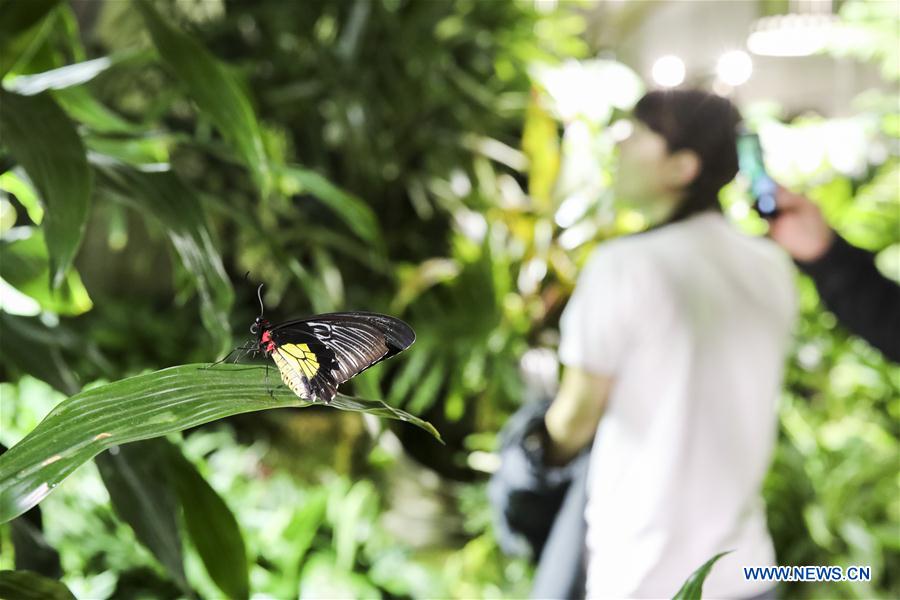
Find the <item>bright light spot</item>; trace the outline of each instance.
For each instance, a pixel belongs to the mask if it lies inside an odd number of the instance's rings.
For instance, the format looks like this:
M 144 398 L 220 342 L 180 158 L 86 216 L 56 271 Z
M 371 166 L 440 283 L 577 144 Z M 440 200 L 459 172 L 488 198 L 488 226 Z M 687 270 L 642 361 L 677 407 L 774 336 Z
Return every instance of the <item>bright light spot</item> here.
M 685 75 L 685 67 L 684 63 L 679 57 L 672 55 L 667 55 L 657 59 L 652 68 L 652 76 L 654 81 L 659 85 L 665 87 L 674 87 L 679 85 L 684 81 Z
M 599 60 L 577 61 L 571 60 L 556 66 L 539 65 L 532 68 L 532 77 L 546 92 L 549 98 L 548 109 L 563 121 L 567 122 L 580 117 L 588 119 L 591 123 L 604 123 L 608 120 L 613 108 L 630 109 L 644 92 L 644 84 L 634 71 L 622 64 L 608 60 Z
M 631 120 L 627 119 L 619 119 L 610 126 L 608 131 L 610 135 L 615 142 L 620 142 L 630 137 L 633 131 L 633 124 Z
M 834 15 L 810 15 L 788 14 L 761 18 L 753 25 L 754 31 L 748 36 L 747 46 L 751 52 L 757 55 L 788 57 L 807 56 L 824 49 L 835 32 L 835 25 L 838 18 Z
M 719 59 L 716 68 L 717 76 L 724 82 L 732 86 L 738 86 L 743 84 L 750 78 L 753 68 L 752 61 L 749 55 L 745 52 L 741 50 L 735 50 L 724 53 Z
M 739 221 L 747 218 L 750 212 L 750 207 L 748 203 L 742 201 L 738 201 L 731 205 L 729 209 L 729 215 L 734 219 Z

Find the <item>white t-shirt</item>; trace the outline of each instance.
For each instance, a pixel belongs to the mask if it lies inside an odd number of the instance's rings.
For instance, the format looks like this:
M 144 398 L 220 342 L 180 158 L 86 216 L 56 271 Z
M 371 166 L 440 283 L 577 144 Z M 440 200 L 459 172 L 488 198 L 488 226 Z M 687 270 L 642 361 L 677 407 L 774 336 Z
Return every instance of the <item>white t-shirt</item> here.
M 718 213 L 707 212 L 659 229 L 601 244 L 591 257 L 561 318 L 561 363 L 615 379 L 593 446 L 586 507 L 588 560 L 587 587 L 588 597 L 671 598 L 693 571 L 719 551 L 734 550 L 715 565 L 704 584 L 704 598 L 746 598 L 766 591 L 773 583 L 745 581 L 741 567 L 773 565 L 775 558 L 760 491 L 775 442 L 777 405 L 796 307 L 793 268 L 788 258 L 770 241 L 741 234 Z

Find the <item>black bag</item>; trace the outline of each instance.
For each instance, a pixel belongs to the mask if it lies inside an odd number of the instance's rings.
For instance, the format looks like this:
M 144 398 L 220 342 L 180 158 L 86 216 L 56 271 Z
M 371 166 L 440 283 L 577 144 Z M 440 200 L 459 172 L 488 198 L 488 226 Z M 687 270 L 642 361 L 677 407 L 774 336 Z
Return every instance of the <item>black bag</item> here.
M 531 557 L 537 564 L 532 593 L 533 598 L 584 598 L 584 549 L 586 526 L 584 519 L 586 480 L 590 454 L 588 448 L 565 466 L 548 466 L 543 463 L 543 444 L 546 437 L 544 417 L 552 401 L 543 399 L 535 402 L 527 402 L 509 420 L 500 435 L 501 465 L 491 478 L 488 487 L 488 495 L 493 509 L 496 535 L 502 550 L 510 555 Z

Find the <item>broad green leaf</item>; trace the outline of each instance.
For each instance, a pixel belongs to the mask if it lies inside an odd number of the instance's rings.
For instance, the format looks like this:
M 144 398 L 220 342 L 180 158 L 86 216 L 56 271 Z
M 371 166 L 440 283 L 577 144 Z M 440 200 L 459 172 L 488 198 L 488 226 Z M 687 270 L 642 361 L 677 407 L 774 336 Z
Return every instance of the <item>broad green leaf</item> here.
M 211 578 L 225 594 L 232 598 L 242 599 L 249 597 L 249 584 L 246 549 L 243 537 L 234 515 L 222 498 L 208 483 L 193 464 L 184 457 L 179 448 L 167 442 L 169 456 L 168 463 L 172 481 L 182 507 L 187 530 Z
M 14 157 L 24 168 L 40 194 L 46 211 L 43 223 L 50 259 L 51 282 L 53 287 L 59 287 L 78 250 L 86 227 L 92 187 L 92 174 L 88 166 L 83 143 L 66 115 L 48 94 L 26 97 L 0 90 L 0 129 L 5 144 Z
M 220 365 L 210 368 L 204 364 L 178 366 L 129 378 L 81 392 L 63 401 L 25 438 L 0 457 L 0 523 L 10 520 L 38 503 L 79 466 L 110 447 L 169 434 L 232 415 L 273 408 L 310 406 L 310 402 L 296 396 L 266 373 L 273 370 L 245 365 Z M 382 402 L 338 395 L 329 405 L 334 408 L 365 413 L 406 421 L 424 429 L 440 440 L 439 434 L 429 423 Z
M 224 65 L 217 60 L 199 41 L 165 22 L 150 2 L 142 0 L 136 4 L 142 15 L 156 47 L 163 61 L 184 85 L 204 116 L 208 117 L 237 151 L 253 173 L 257 184 L 264 195 L 268 194 L 271 188 L 271 174 L 258 121 L 250 101 Z
M 713 566 L 719 559 L 732 551 L 727 551 L 716 554 L 694 572 L 686 581 L 678 592 L 673 596 L 673 600 L 700 600 L 702 597 L 702 587 L 705 580 Z
M 131 527 L 139 541 L 151 551 L 182 589 L 189 590 L 184 571 L 182 550 L 178 522 L 178 500 L 169 482 L 168 462 L 169 458 L 169 446 L 162 440 L 149 440 L 144 442 L 112 448 L 96 457 L 95 461 L 116 514 Z
M 282 171 L 282 186 L 287 194 L 307 193 L 317 198 L 345 222 L 350 229 L 362 239 L 369 242 L 378 248 L 383 247 L 383 238 L 374 211 L 360 198 L 340 188 L 321 175 L 311 170 L 294 165 L 286 168 Z
M 30 571 L 6 571 L 0 571 L 0 598 L 15 600 L 77 600 L 71 592 L 63 583 L 40 575 Z
M 192 190 L 173 172 L 145 172 L 123 164 L 110 161 L 100 162 L 100 156 L 95 162 L 104 189 L 111 191 L 114 197 L 135 208 L 161 224 L 186 270 L 193 274 L 201 304 L 201 320 L 215 341 L 210 354 L 218 355 L 227 350 L 231 340 L 229 318 L 234 296 L 233 289 L 223 267 L 221 258 L 212 238 L 201 203 Z
M 49 259 L 43 233 L 40 229 L 31 227 L 20 227 L 12 230 L 0 241 L 0 277 L 21 292 L 37 301 L 42 309 L 56 314 L 70 316 L 82 314 L 92 308 L 92 302 L 77 272 L 73 269 L 67 273 L 61 285 L 55 289 L 49 289 L 46 284 L 50 273 Z
M 40 36 L 36 35 L 37 31 L 45 24 L 41 22 L 61 0 L 0 0 L 0 15 L 4 15 L 0 22 L 0 77 L 6 74 L 17 62 L 21 56 Z

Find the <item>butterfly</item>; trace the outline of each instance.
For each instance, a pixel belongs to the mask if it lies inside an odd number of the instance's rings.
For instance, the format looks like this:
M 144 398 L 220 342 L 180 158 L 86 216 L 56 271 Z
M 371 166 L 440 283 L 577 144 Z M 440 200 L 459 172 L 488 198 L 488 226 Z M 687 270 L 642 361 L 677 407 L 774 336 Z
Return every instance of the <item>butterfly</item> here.
M 336 395 L 338 386 L 377 363 L 392 357 L 410 346 L 416 339 L 414 330 L 404 321 L 384 314 L 367 312 L 343 312 L 324 314 L 273 324 L 264 319 L 260 286 L 258 290 L 261 312 L 249 329 L 256 337 L 254 351 L 272 359 L 278 368 L 284 383 L 299 397 L 310 400 L 319 400 L 329 403 Z

